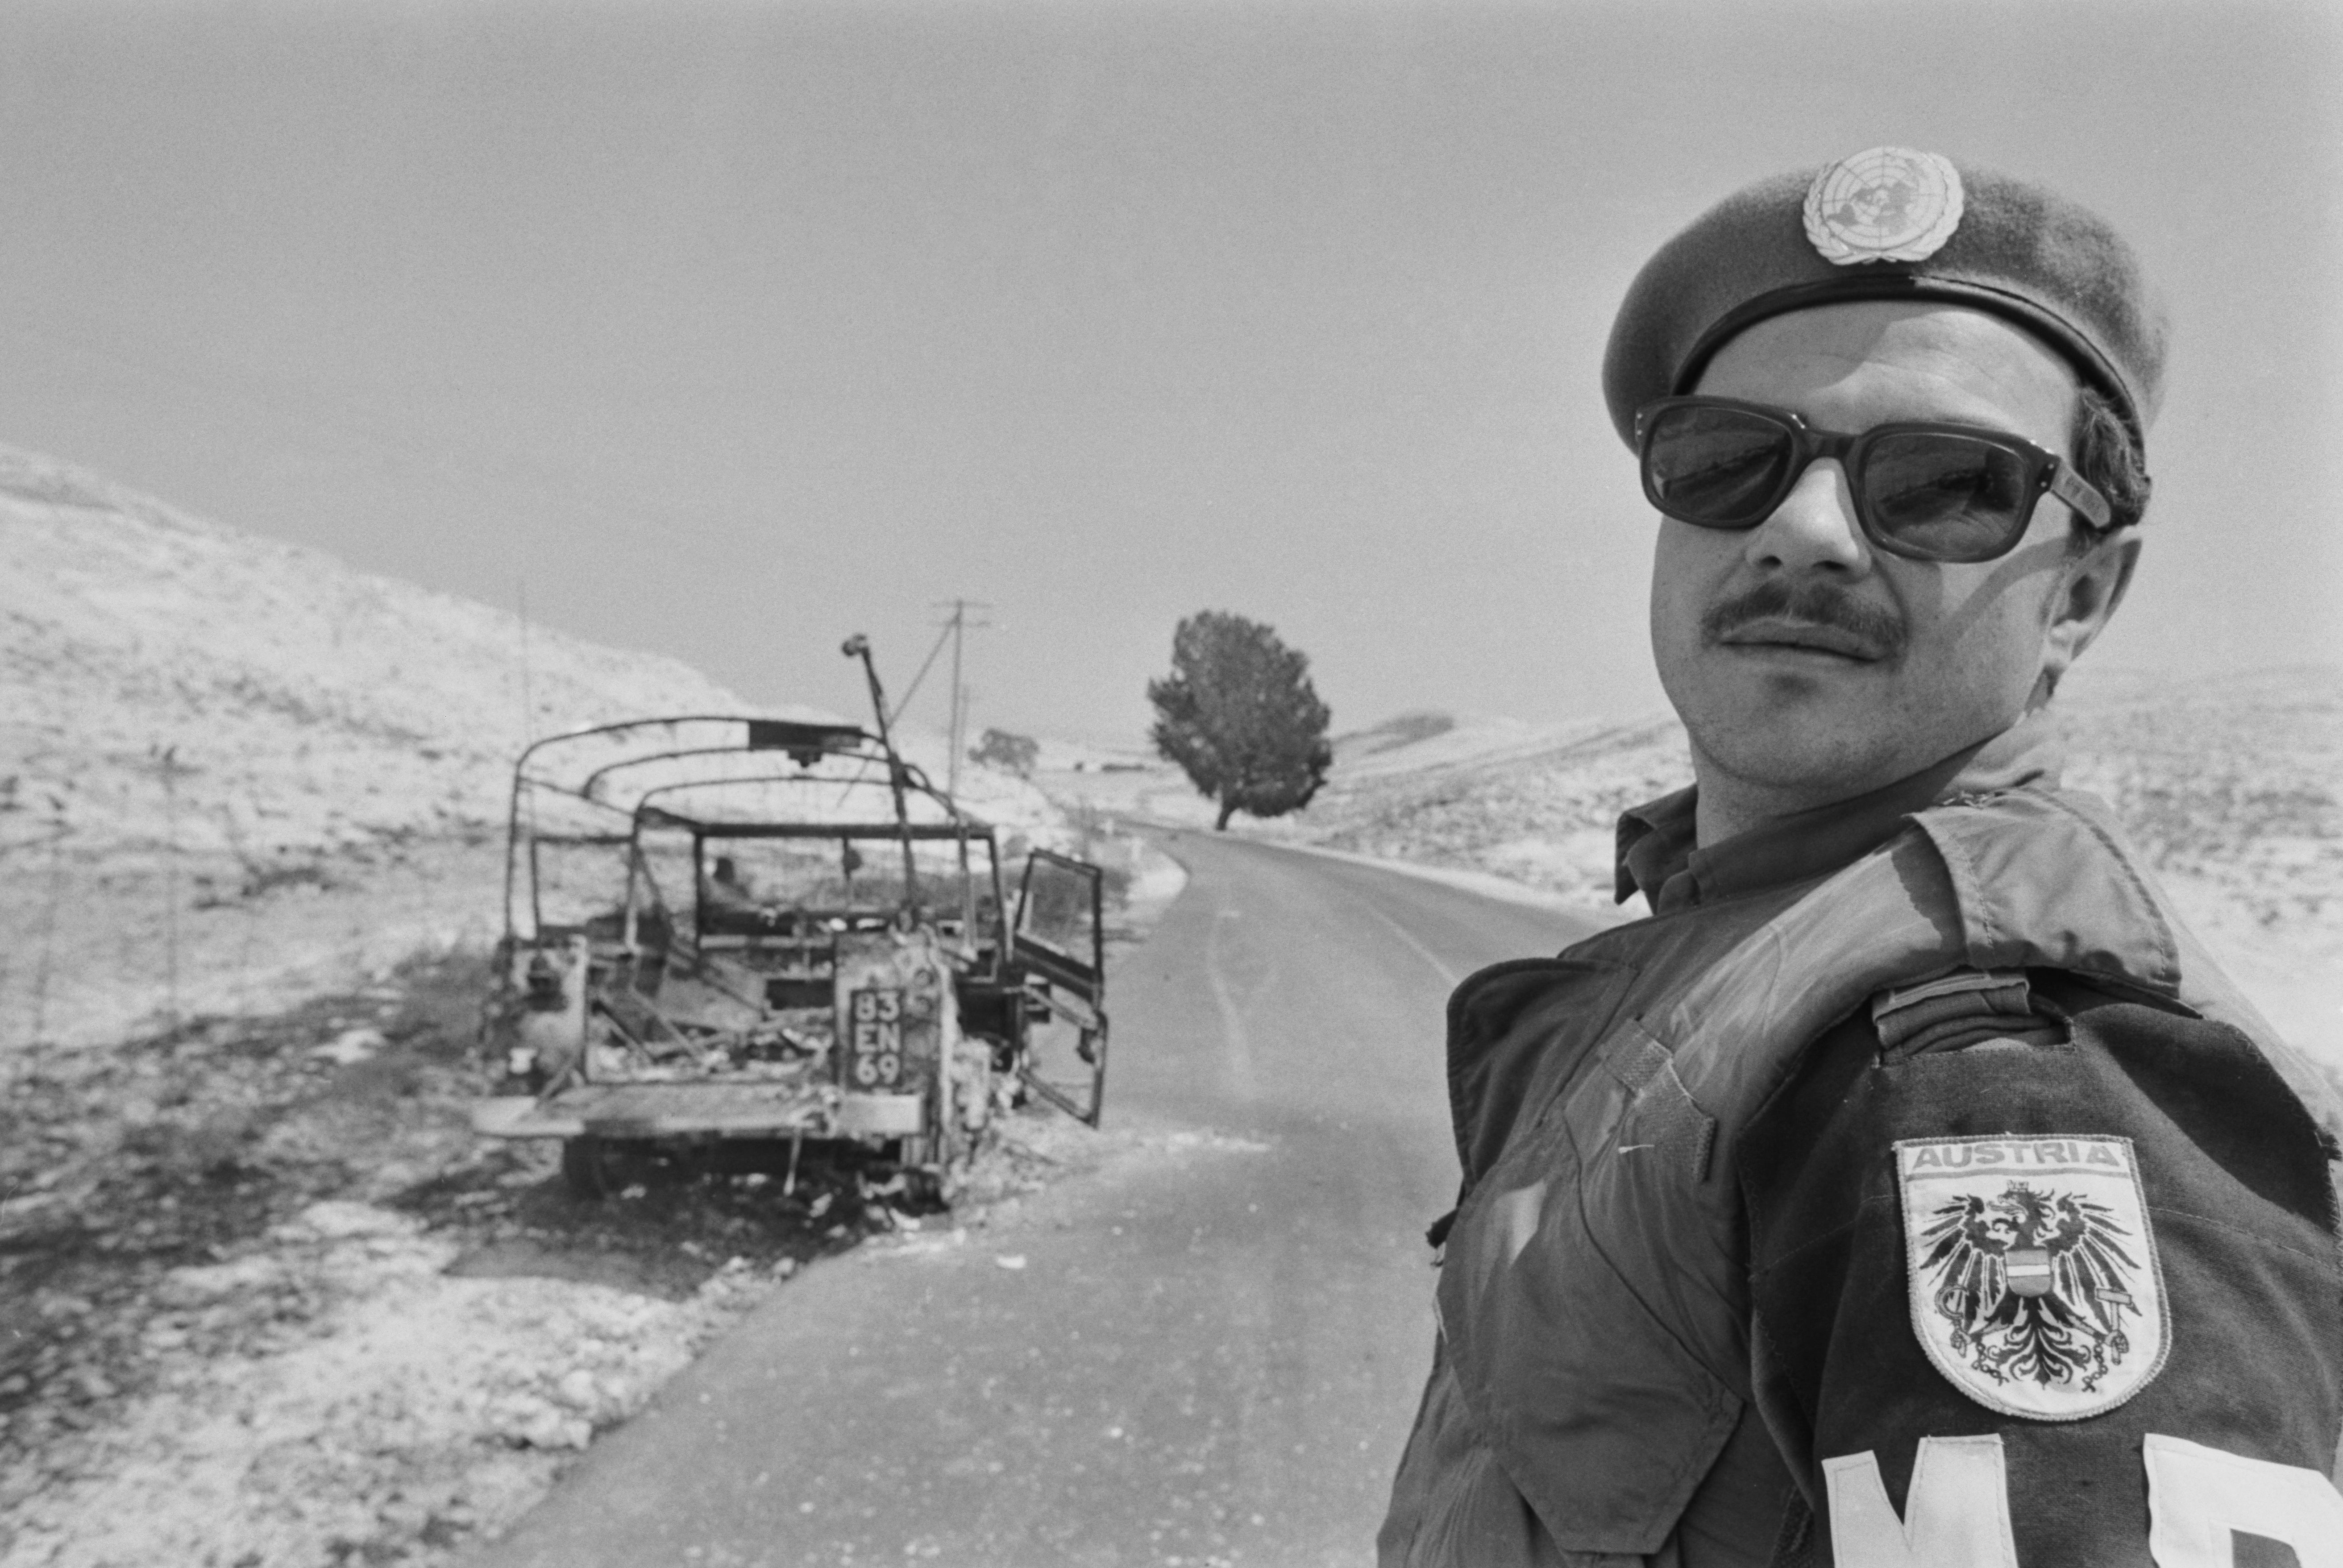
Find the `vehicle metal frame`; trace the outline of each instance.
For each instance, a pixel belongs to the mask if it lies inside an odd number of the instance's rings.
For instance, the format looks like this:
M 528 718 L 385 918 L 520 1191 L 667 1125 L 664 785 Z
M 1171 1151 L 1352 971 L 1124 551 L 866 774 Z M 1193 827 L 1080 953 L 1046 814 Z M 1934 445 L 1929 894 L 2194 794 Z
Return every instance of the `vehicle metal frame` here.
M 933 1177 L 968 1149 L 973 1135 L 956 1100 L 964 1073 L 945 1040 L 984 1040 L 995 1070 L 1057 1108 L 1095 1127 L 1101 1113 L 1109 1025 L 1103 1003 L 1103 890 L 1097 868 L 1045 848 L 1028 856 L 1011 911 L 994 828 L 963 810 L 881 736 L 854 727 L 724 714 L 683 714 L 589 726 L 535 741 L 517 759 L 508 815 L 503 938 L 484 1040 L 518 1068 L 513 1030 L 528 1024 L 530 970 L 567 966 L 560 1017 L 536 1020 L 539 1039 L 577 1026 L 575 1054 L 531 1081 L 524 1071 L 475 1110 L 475 1126 L 492 1136 L 562 1138 L 565 1171 L 581 1189 L 604 1188 L 600 1163 L 615 1145 L 784 1139 L 793 1171 L 806 1144 L 838 1144 Z M 706 989 L 721 959 L 748 971 L 787 950 L 812 967 L 769 975 L 759 998 L 715 988 L 774 1019 L 785 1004 L 810 1008 L 812 987 L 829 985 L 835 1003 L 828 1054 L 798 1081 L 725 1081 L 686 1076 L 660 1082 L 598 1076 L 592 1041 L 616 1034 L 628 1048 L 643 1046 L 622 1019 L 659 1032 L 658 993 L 670 966 Z M 855 843 L 895 842 L 901 849 L 901 898 L 890 912 L 847 904 L 836 911 L 794 910 L 785 938 L 711 930 L 708 846 L 754 839 L 832 840 L 841 844 L 850 901 Z M 885 930 L 945 960 L 953 1023 L 940 1033 L 933 1070 L 912 1096 L 866 1092 L 847 1081 L 844 953 Z M 623 851 L 627 883 L 618 908 L 581 921 L 547 922 L 543 851 L 551 846 Z M 880 768 L 892 803 L 889 819 L 820 820 L 806 811 L 726 810 L 721 803 L 743 790 L 789 786 L 875 790 Z M 653 878 L 645 835 L 688 833 L 693 889 L 688 938 Z M 951 917 L 922 901 L 919 844 L 956 844 L 960 895 Z M 1087 1082 L 1038 1070 L 1031 1048 L 1032 1026 L 1046 1020 L 1071 1030 Z M 1085 901 L 1086 952 L 1038 929 L 1046 890 L 1063 906 L 1071 885 Z M 544 803 L 624 820 L 624 831 L 548 830 L 538 820 Z M 659 744 L 713 726 L 734 727 L 729 743 Z M 741 758 L 785 754 L 795 770 L 764 770 Z M 592 765 L 553 766 L 566 749 Z M 810 957 L 827 952 L 827 980 Z

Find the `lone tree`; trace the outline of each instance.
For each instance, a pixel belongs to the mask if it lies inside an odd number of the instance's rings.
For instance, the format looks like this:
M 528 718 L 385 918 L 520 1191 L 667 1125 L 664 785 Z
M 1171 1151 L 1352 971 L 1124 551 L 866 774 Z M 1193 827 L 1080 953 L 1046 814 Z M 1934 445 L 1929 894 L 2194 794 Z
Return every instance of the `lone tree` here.
M 994 728 L 987 728 L 977 745 L 969 753 L 970 759 L 980 764 L 993 767 L 1029 779 L 1038 761 L 1039 746 L 1033 739 Z
M 1308 678 L 1306 655 L 1282 643 L 1272 628 L 1228 612 L 1204 611 L 1182 620 L 1175 632 L 1171 675 L 1148 684 L 1148 697 L 1159 715 L 1150 735 L 1159 754 L 1181 766 L 1199 791 L 1220 804 L 1216 830 L 1222 830 L 1237 809 L 1265 819 L 1305 807 L 1322 784 L 1332 756 L 1327 735 L 1331 714 Z

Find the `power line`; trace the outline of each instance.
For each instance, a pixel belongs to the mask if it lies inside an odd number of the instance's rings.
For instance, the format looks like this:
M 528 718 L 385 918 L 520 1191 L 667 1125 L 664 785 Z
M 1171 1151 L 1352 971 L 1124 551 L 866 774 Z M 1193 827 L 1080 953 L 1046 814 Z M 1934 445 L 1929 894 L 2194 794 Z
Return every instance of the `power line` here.
M 885 717 L 890 727 L 898 721 L 931 668 L 951 632 L 950 622 L 945 622 L 943 629 L 932 645 L 921 665 L 901 697 Z
M 968 618 L 970 610 L 982 611 L 993 608 L 988 603 L 957 598 L 937 603 L 931 608 L 950 609 L 950 618 L 941 623 L 952 642 L 952 658 L 950 717 L 949 726 L 948 793 L 956 798 L 963 748 L 967 701 L 967 690 L 962 678 L 964 631 L 992 626 L 989 620 Z

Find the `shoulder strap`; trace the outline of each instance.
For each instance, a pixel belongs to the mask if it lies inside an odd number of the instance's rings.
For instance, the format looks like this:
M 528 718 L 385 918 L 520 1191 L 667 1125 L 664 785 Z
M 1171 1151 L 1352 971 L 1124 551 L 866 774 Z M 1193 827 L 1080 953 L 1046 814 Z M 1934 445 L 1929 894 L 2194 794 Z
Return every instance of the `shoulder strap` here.
M 2132 859 L 2103 804 L 2071 792 L 2026 789 L 1961 800 L 1916 814 L 1904 833 L 1826 881 L 1742 943 L 1652 1024 L 1693 1096 L 1732 1125 L 1755 1107 L 1804 1046 L 1881 990 L 1932 980 L 1956 970 L 2062 970 L 2230 1023 L 2247 1034 L 2329 1132 L 2343 1132 L 2334 1085 L 2282 1042 L 2176 919 Z

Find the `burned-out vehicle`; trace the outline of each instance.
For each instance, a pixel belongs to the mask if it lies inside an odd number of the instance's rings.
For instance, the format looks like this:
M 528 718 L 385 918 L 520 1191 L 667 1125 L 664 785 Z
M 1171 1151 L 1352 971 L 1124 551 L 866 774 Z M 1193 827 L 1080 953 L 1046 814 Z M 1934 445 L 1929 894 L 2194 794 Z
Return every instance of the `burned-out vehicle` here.
M 702 1162 L 754 1153 L 796 1164 L 807 1151 L 860 1163 L 935 1194 L 996 1113 L 1032 1095 L 1096 1126 L 1107 1063 L 1101 871 L 1082 860 L 1035 848 L 1010 879 L 994 828 L 965 812 L 891 744 L 874 675 L 878 729 L 736 716 L 680 715 L 594 727 L 536 741 L 518 759 L 512 786 L 503 939 L 484 1034 L 505 1091 L 476 1107 L 475 1127 L 491 1136 L 563 1139 L 563 1174 L 582 1193 L 609 1191 L 646 1161 Z

